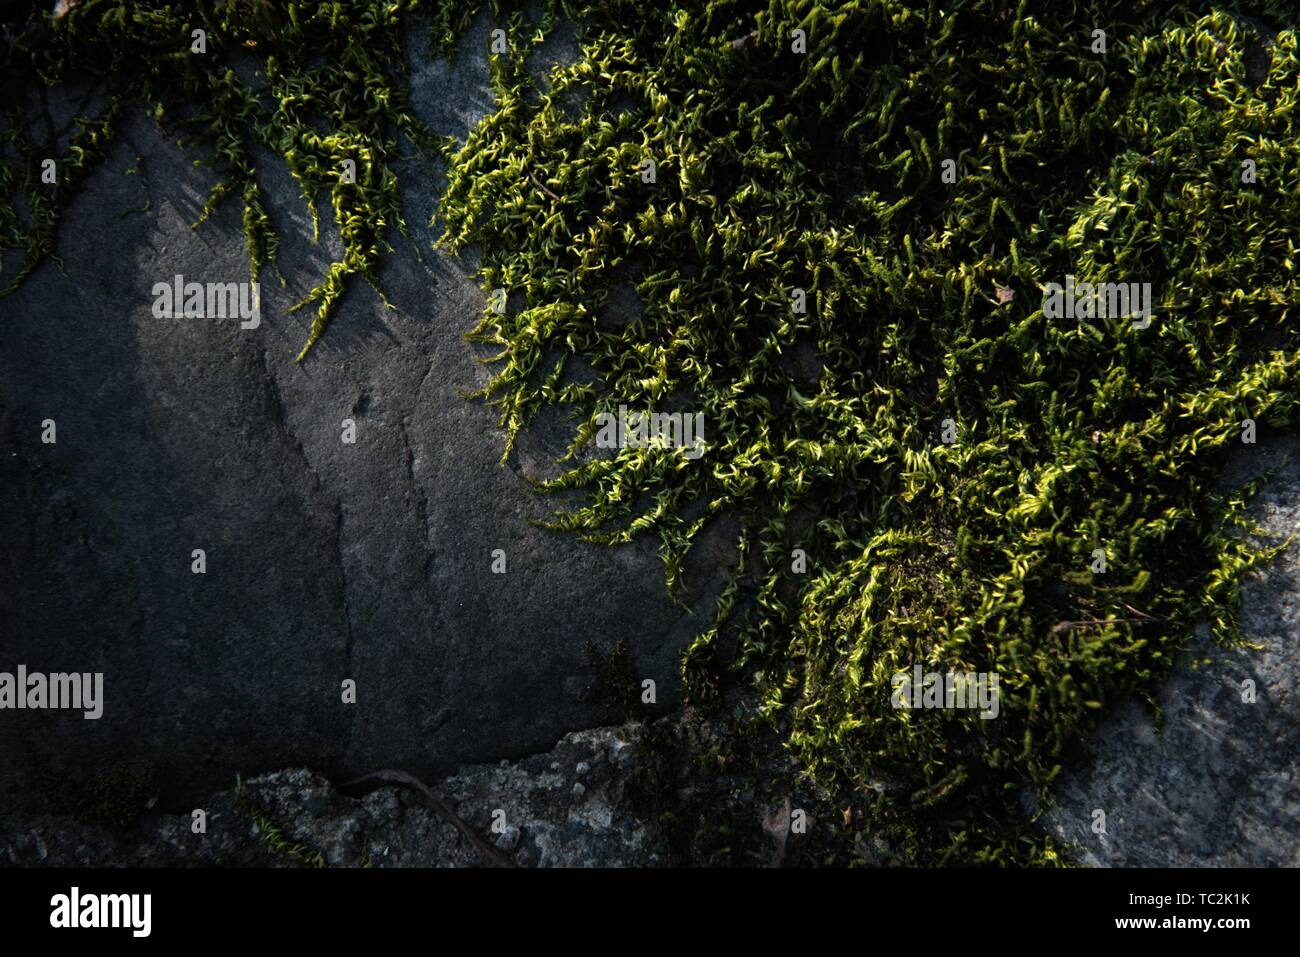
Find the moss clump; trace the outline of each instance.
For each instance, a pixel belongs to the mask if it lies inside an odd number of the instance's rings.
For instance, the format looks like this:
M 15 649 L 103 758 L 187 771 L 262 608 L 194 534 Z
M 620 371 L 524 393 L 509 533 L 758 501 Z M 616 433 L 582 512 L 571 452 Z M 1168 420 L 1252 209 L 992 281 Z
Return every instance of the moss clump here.
M 654 12 L 627 3 L 601 7 L 574 63 L 557 66 L 536 90 L 519 56 L 497 75 L 499 106 L 456 155 L 442 206 L 448 248 L 481 245 L 484 285 L 522 293 L 522 307 L 503 315 L 487 310 L 476 336 L 501 348 L 489 395 L 511 437 L 545 404 L 569 405 L 576 418 L 567 472 L 540 487 L 586 495 L 551 523 L 603 543 L 657 534 L 672 585 L 704 525 L 724 512 L 742 517 L 741 569 L 684 661 L 688 687 L 728 626 L 740 634 L 735 673 L 749 675 L 808 775 L 865 797 L 869 823 L 911 863 L 1055 860 L 1056 850 L 1024 828 L 1018 793 L 1030 786 L 1045 797 L 1068 752 L 1109 701 L 1152 691 L 1203 619 L 1223 642 L 1237 640 L 1238 583 L 1269 552 L 1248 545 L 1243 495 L 1217 494 L 1214 481 L 1248 418 L 1271 427 L 1293 426 L 1298 404 L 1296 229 L 1300 219 L 1296 33 L 1278 32 L 1263 76 L 1247 77 L 1247 23 L 1225 9 L 1109 2 L 789 3 L 689 4 Z M 668 448 L 589 454 L 598 416 L 622 405 L 704 412 L 710 448 L 695 462 Z M 999 674 L 1001 714 L 892 708 L 891 678 L 915 666 Z M 1121 318 L 1047 319 L 1043 287 L 1071 275 L 1088 282 L 1150 282 L 1156 319 L 1144 330 Z M 609 323 L 603 308 L 631 283 L 644 311 L 628 324 Z M 1250 11 L 1278 24 L 1284 6 L 1257 2 Z M 1110 35 L 1104 56 L 1089 49 L 1096 27 Z M 1241 182 L 1245 159 L 1261 171 L 1256 184 Z M 793 49 L 793 30 L 805 31 L 806 53 Z M 956 182 L 944 182 L 944 159 L 955 161 Z
M 0 67 L 14 87 L 33 73 L 50 87 L 98 84 L 109 103 L 101 116 L 81 119 L 66 146 L 59 137 L 38 139 L 29 118 L 15 107 L 0 122 L 0 141 L 14 148 L 0 164 L 0 196 L 12 201 L 0 207 L 0 251 L 21 250 L 25 256 L 5 291 L 12 291 L 53 250 L 60 206 L 102 154 L 126 107 L 142 107 L 185 147 L 202 151 L 221 178 L 210 193 L 196 226 L 229 196 L 240 198 L 252 280 L 275 261 L 278 246 L 252 155 L 260 147 L 281 158 L 303 191 L 318 236 L 317 203 L 328 200 L 344 251 L 320 282 L 294 309 L 315 305 L 318 310 L 300 360 L 323 333 L 350 279 L 361 276 L 380 294 L 377 269 L 393 228 L 406 232 L 395 167 L 405 148 L 428 161 L 448 150 L 450 140 L 427 131 L 410 106 L 401 31 L 418 2 L 272 3 L 262 0 L 123 4 L 109 0 L 86 0 L 60 20 L 33 22 L 4 52 Z M 440 3 L 433 21 L 438 44 L 461 19 Z M 41 159 L 57 157 L 58 178 L 53 186 L 42 181 Z M 204 50 L 196 52 L 196 31 L 203 31 Z M 18 213 L 20 196 L 30 212 Z
M 48 809 L 55 814 L 65 814 L 85 823 L 122 831 L 132 830 L 158 798 L 160 785 L 157 769 L 148 761 L 127 761 L 92 769 L 83 774 L 75 775 L 51 767 L 30 756 L 25 761 L 25 769 L 31 780 L 33 789 L 42 796 Z

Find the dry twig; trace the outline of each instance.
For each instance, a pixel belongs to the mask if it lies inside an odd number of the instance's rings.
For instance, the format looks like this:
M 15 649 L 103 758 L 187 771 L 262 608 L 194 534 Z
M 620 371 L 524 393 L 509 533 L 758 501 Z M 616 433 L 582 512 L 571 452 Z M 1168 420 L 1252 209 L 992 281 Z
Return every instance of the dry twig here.
M 488 843 L 443 800 L 435 795 L 425 784 L 413 775 L 399 770 L 386 769 L 365 775 L 346 783 L 341 787 L 348 788 L 368 782 L 375 782 L 410 787 L 419 793 L 437 814 L 460 831 L 475 848 L 487 866 L 498 867 L 516 867 L 515 863 L 503 855 Z

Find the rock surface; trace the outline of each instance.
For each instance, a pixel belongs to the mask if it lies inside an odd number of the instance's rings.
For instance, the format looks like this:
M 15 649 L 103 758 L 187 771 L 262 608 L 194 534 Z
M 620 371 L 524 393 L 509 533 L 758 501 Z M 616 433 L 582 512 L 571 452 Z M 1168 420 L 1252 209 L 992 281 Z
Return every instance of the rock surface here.
M 232 788 L 206 795 L 189 814 L 151 814 L 130 832 L 83 825 L 66 818 L 44 815 L 20 823 L 6 822 L 0 833 L 0 863 L 23 866 L 327 866 L 334 867 L 481 866 L 483 857 L 455 826 L 432 810 L 413 789 L 382 787 L 360 796 L 343 793 L 324 777 L 305 768 L 269 773 L 244 782 L 241 793 Z M 653 818 L 643 819 L 626 798 L 626 784 L 642 726 L 634 724 L 618 728 L 608 727 L 566 735 L 551 751 L 517 762 L 468 766 L 436 787 L 440 797 L 511 864 L 528 867 L 655 866 L 664 862 L 664 840 Z M 203 811 L 203 833 L 196 833 L 195 811 Z
M 523 755 L 549 747 L 565 732 L 613 719 L 583 694 L 591 675 L 584 651 L 627 636 L 637 674 L 657 680 L 660 703 L 673 700 L 678 650 L 700 621 L 668 602 L 654 543 L 610 551 L 531 525 L 550 510 L 516 472 L 541 467 L 559 435 L 554 429 L 527 437 L 507 468 L 495 410 L 462 397 L 488 377 L 464 336 L 484 309 L 470 266 L 434 254 L 428 222 L 440 184 L 418 169 L 404 179 L 414 245 L 399 241 L 381 276 L 392 310 L 361 280 L 351 286 L 328 333 L 304 363 L 294 364 L 313 311 L 287 312 L 324 274 L 338 246 L 324 208 L 321 246 L 312 245 L 309 213 L 282 163 L 270 156 L 258 168 L 279 230 L 285 289 L 268 268 L 262 278 L 262 322 L 253 330 L 232 319 L 157 319 L 151 313 L 157 281 L 243 282 L 249 279 L 237 202 L 192 230 L 214 178 L 138 114 L 64 214 L 58 240 L 65 271 L 48 262 L 0 306 L 0 670 L 104 672 L 106 703 L 99 721 L 66 712 L 8 712 L 0 726 L 0 793 L 43 806 L 63 782 L 139 765 L 171 797 L 193 797 L 244 774 L 304 764 L 345 778 L 388 765 L 423 774 L 444 773 L 467 762 Z M 454 71 L 445 62 L 413 65 L 414 96 L 431 128 L 462 134 L 488 109 L 485 19 L 467 37 Z M 141 177 L 122 175 L 139 154 L 153 207 L 142 214 Z M 56 422 L 56 444 L 40 441 L 45 419 Z M 206 552 L 206 574 L 192 573 L 193 550 Z M 343 704 L 344 680 L 356 681 L 356 705 Z M 345 419 L 355 421 L 356 444 L 342 442 Z M 504 552 L 505 573 L 491 570 Z

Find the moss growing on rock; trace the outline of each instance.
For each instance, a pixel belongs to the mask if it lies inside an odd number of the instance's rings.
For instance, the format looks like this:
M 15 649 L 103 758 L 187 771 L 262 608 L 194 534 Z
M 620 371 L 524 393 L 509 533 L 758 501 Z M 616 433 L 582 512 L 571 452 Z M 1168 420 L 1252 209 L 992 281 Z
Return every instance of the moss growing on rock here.
M 1151 693 L 1203 620 L 1224 643 L 1236 640 L 1241 576 L 1270 554 L 1250 541 L 1243 493 L 1219 493 L 1214 480 L 1245 427 L 1290 428 L 1296 424 L 1300 341 L 1296 328 L 1300 61 L 1291 5 L 1263 0 L 1234 7 L 1136 2 L 694 2 L 658 10 L 628 1 L 558 7 L 585 24 L 578 56 L 536 81 L 526 60 L 545 32 L 512 13 L 509 52 L 491 57 L 496 109 L 459 146 L 421 126 L 406 101 L 402 36 L 408 16 L 432 8 L 434 46 L 445 50 L 473 9 L 421 3 L 161 5 L 145 10 L 92 1 L 8 53 L 7 70 L 34 68 L 52 84 L 89 74 L 109 82 L 112 106 L 69 151 L 68 184 L 93 161 L 125 103 L 136 101 L 210 151 L 225 179 L 208 202 L 241 196 L 252 272 L 275 260 L 275 242 L 248 152 L 257 144 L 282 156 L 310 201 L 329 195 L 345 252 L 305 301 L 319 310 L 305 352 L 323 332 L 350 277 L 373 282 L 392 227 L 403 228 L 394 164 L 403 140 L 450 165 L 439 211 L 447 250 L 481 247 L 483 286 L 513 292 L 519 308 L 486 311 L 473 336 L 500 348 L 488 388 L 510 443 L 545 405 L 568 406 L 575 418 L 567 471 L 538 487 L 581 496 L 550 524 L 601 543 L 658 535 L 670 587 L 679 589 L 686 556 L 710 520 L 738 516 L 740 567 L 683 663 L 689 695 L 710 697 L 724 631 L 738 642 L 722 665 L 747 683 L 808 777 L 826 794 L 855 795 L 866 827 L 907 863 L 1059 861 L 1059 851 L 1027 825 L 1019 796 L 1029 787 L 1045 799 L 1065 759 L 1109 702 Z M 0 188 L 27 196 L 30 216 L 0 211 L 0 249 L 25 249 L 15 282 L 52 251 L 61 192 L 43 192 L 26 127 L 14 116 L 4 135 L 26 158 L 0 168 Z M 703 413 L 708 446 L 700 459 L 652 446 L 591 455 L 599 416 L 622 406 Z M 999 675 L 999 713 L 894 707 L 893 677 L 915 667 Z M 1044 290 L 1068 282 L 1149 284 L 1151 321 L 1044 310 Z M 607 306 L 633 290 L 641 310 L 630 322 L 608 322 Z M 187 37 L 204 28 L 216 58 L 191 55 Z M 345 159 L 357 161 L 357 183 L 340 181 Z
M 240 197 L 252 280 L 276 260 L 277 245 L 253 159 L 254 148 L 266 148 L 281 158 L 299 185 L 318 234 L 317 202 L 328 198 L 343 251 L 319 283 L 294 309 L 314 304 L 318 311 L 300 360 L 323 333 L 350 278 L 363 277 L 379 292 L 377 269 L 393 228 L 406 232 L 394 166 L 405 144 L 430 160 L 447 150 L 450 141 L 425 129 L 409 104 L 402 30 L 416 3 L 271 3 L 260 0 L 167 3 L 144 6 L 89 0 L 50 24 L 34 21 L 6 51 L 4 66 L 10 80 L 34 72 L 49 86 L 88 82 L 101 84 L 111 104 L 101 117 L 84 120 L 56 165 L 58 178 L 53 188 L 42 180 L 40 160 L 59 144 L 33 141 L 26 118 L 15 109 L 0 134 L 23 153 L 23 160 L 0 163 L 0 196 L 23 196 L 31 212 L 25 219 L 12 206 L 0 215 L 0 251 L 23 250 L 24 258 L 8 288 L 16 287 L 42 259 L 52 254 L 60 204 L 101 152 L 124 108 L 141 105 L 185 146 L 202 151 L 221 178 L 212 190 L 195 226 L 230 196 Z M 437 35 L 445 41 L 447 12 Z
M 523 291 L 523 307 L 502 316 L 488 309 L 476 335 L 501 349 L 489 395 L 511 437 L 545 404 L 569 404 L 576 417 L 569 472 L 540 486 L 588 496 L 552 523 L 600 543 L 658 534 L 671 585 L 706 522 L 724 512 L 742 516 L 741 570 L 720 600 L 717 623 L 686 654 L 687 685 L 727 625 L 741 632 L 736 672 L 749 675 L 809 776 L 867 797 L 869 822 L 911 862 L 1054 860 L 1057 852 L 1022 826 L 1019 793 L 1028 785 L 1045 797 L 1067 753 L 1108 701 L 1153 690 L 1201 619 L 1234 642 L 1240 578 L 1269 552 L 1249 545 L 1242 496 L 1217 494 L 1212 483 L 1247 419 L 1275 428 L 1294 424 L 1297 404 L 1296 227 L 1300 220 L 1295 101 L 1300 75 L 1294 31 L 1276 34 L 1265 74 L 1247 78 L 1253 28 L 1230 12 L 1137 3 L 775 3 L 690 5 L 657 14 L 629 7 L 598 20 L 575 63 L 556 67 L 538 92 L 521 66 L 498 78 L 500 105 L 456 156 L 443 204 L 449 249 L 481 245 L 485 287 Z M 623 405 L 703 411 L 710 441 L 701 460 L 655 447 L 588 456 L 598 417 Z M 892 678 L 915 667 L 1000 675 L 1000 715 L 893 707 Z M 1149 327 L 1126 316 L 1047 318 L 1043 290 L 1072 276 L 1090 283 L 1149 283 L 1155 302 Z M 631 324 L 610 329 L 600 309 L 631 276 L 643 311 Z M 1106 53 L 1092 52 L 1098 27 L 1110 34 Z M 1261 3 L 1255 11 L 1277 23 L 1282 8 Z M 1244 161 L 1267 173 L 1243 183 Z M 567 377 L 576 363 L 596 374 Z

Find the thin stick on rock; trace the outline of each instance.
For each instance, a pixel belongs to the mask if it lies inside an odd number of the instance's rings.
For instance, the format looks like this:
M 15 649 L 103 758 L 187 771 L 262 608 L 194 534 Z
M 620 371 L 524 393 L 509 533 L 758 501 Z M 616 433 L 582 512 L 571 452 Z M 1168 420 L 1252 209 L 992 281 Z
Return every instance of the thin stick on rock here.
M 378 782 L 408 787 L 418 792 L 438 815 L 451 824 L 474 846 L 487 866 L 512 868 L 518 866 L 489 844 L 443 800 L 435 795 L 422 781 L 410 774 L 399 770 L 386 769 L 365 775 L 341 786 L 347 788 L 369 782 Z

